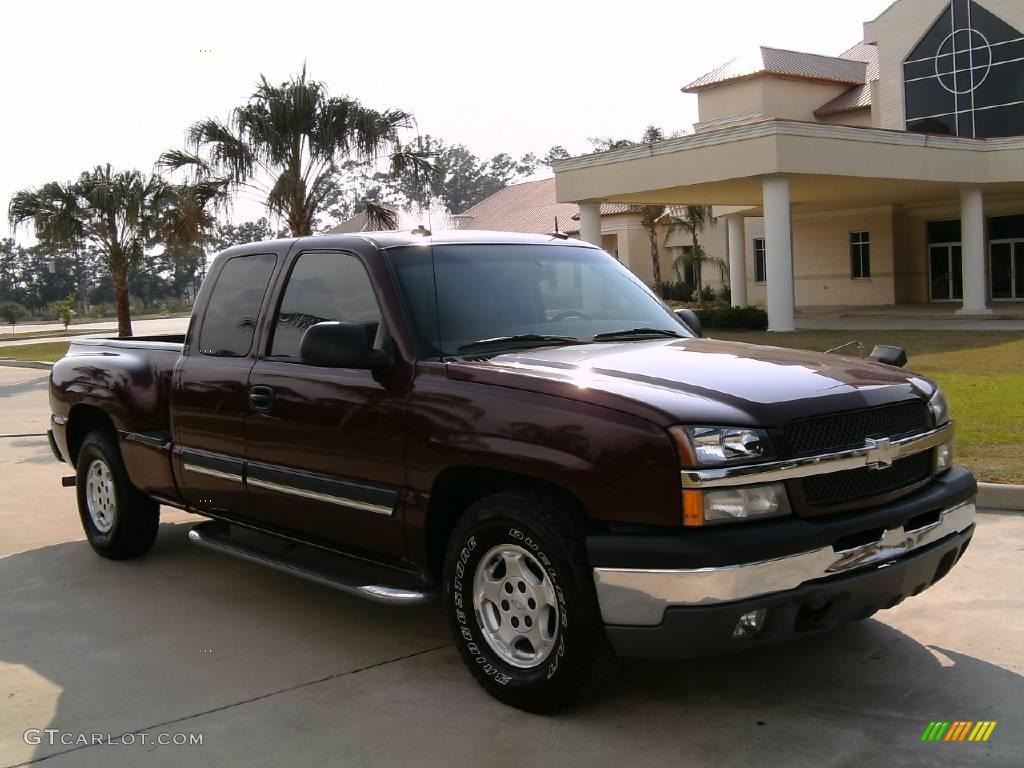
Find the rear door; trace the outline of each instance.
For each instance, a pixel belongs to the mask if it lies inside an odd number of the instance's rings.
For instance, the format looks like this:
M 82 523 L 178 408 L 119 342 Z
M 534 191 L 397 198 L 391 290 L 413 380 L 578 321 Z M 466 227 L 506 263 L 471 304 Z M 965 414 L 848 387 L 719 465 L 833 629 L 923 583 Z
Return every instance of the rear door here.
M 198 303 L 206 309 L 193 319 L 183 356 L 175 368 L 171 407 L 176 471 L 184 498 L 197 508 L 225 517 L 245 517 L 248 513 L 248 500 L 243 483 L 244 471 L 244 421 L 247 411 L 248 381 L 253 362 L 258 321 L 279 257 L 272 253 L 232 256 L 222 264 L 207 298 L 201 296 Z
M 345 251 L 307 250 L 291 257 L 283 290 L 261 355 L 249 374 L 249 391 L 265 399 L 259 404 L 251 402 L 246 421 L 247 482 L 252 517 L 266 527 L 379 557 L 401 559 L 406 551 L 399 503 L 404 481 L 404 439 L 409 380 L 407 369 L 399 365 L 381 372 L 308 366 L 299 359 L 299 346 L 304 330 L 316 323 L 333 319 L 363 323 L 369 343 L 380 349 L 390 344 L 378 297 L 362 256 Z

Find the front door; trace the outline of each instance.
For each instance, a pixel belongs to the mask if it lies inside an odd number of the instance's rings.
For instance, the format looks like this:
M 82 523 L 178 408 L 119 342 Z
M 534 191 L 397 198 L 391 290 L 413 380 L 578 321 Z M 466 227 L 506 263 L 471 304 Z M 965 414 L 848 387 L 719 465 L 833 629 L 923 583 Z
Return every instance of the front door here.
M 264 356 L 256 362 L 249 376 L 249 391 L 261 394 L 261 404 L 251 409 L 246 420 L 247 484 L 253 517 L 267 527 L 343 548 L 360 550 L 377 557 L 400 559 L 406 552 L 399 500 L 404 481 L 404 433 L 409 380 L 395 369 L 382 372 L 309 366 L 300 362 L 299 347 L 304 330 L 316 323 L 331 320 L 356 321 L 366 326 L 368 342 L 381 349 L 388 343 L 377 298 L 363 262 L 353 254 L 334 251 L 306 251 L 294 257 Z
M 963 296 L 962 253 L 960 243 L 943 243 L 929 245 L 930 300 L 934 302 L 955 301 L 961 301 Z
M 990 245 L 990 259 L 992 295 L 993 300 L 1024 300 L 1024 239 L 992 241 Z

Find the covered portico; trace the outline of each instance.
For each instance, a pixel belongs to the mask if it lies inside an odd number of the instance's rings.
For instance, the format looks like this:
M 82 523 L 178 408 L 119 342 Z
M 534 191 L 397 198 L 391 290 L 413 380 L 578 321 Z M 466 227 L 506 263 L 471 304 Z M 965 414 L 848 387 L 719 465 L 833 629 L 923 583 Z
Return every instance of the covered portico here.
M 983 314 L 991 311 L 988 304 L 986 211 L 1004 209 L 1024 199 L 1024 138 L 972 139 L 782 120 L 769 120 L 624 149 L 567 159 L 554 164 L 558 201 L 580 204 L 582 239 L 601 245 L 598 205 L 603 202 L 657 205 L 714 205 L 716 214 L 727 221 L 732 304 L 748 303 L 744 219 L 763 216 L 765 265 L 765 295 L 771 331 L 794 331 L 795 292 L 793 218 L 823 216 L 830 212 L 892 208 L 950 210 L 959 220 L 962 257 L 962 314 Z M 893 271 L 899 267 L 901 244 L 895 235 L 891 241 Z

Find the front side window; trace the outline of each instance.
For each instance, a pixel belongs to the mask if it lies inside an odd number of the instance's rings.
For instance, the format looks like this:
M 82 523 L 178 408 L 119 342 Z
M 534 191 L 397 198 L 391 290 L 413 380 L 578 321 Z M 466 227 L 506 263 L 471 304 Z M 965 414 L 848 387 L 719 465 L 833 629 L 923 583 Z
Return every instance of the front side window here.
M 276 257 L 271 254 L 232 257 L 225 263 L 210 296 L 199 337 L 199 350 L 202 355 L 225 357 L 245 357 L 249 353 L 257 320 L 276 262 Z
M 358 322 L 366 328 L 368 345 L 377 345 L 381 314 L 369 277 L 363 264 L 357 257 L 347 253 L 314 251 L 301 254 L 296 261 L 287 282 L 275 322 L 270 351 L 270 357 L 298 361 L 301 340 L 306 329 L 317 323 L 328 321 Z
M 767 272 L 765 238 L 755 238 L 753 241 L 753 246 L 755 266 L 755 282 L 759 283 L 763 283 L 767 282 Z
M 868 231 L 856 231 L 850 233 L 851 279 L 866 279 L 870 277 L 870 240 Z
M 636 329 L 653 329 L 655 334 L 691 336 L 678 319 L 635 275 L 602 250 L 569 245 L 493 244 L 400 247 L 387 251 L 422 343 L 441 355 L 465 354 L 466 346 L 485 340 L 519 336 L 558 336 L 574 341 L 590 342 L 598 335 Z

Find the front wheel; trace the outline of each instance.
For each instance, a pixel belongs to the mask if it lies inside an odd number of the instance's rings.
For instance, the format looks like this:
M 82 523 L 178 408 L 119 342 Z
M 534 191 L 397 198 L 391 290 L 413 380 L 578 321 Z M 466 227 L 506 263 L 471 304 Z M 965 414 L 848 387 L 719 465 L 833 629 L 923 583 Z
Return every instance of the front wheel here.
M 445 563 L 445 602 L 457 646 L 472 675 L 487 692 L 506 704 L 531 712 L 552 712 L 583 701 L 594 694 L 611 668 L 614 657 L 607 640 L 594 591 L 592 571 L 586 560 L 583 534 L 575 520 L 574 511 L 546 494 L 526 490 L 501 492 L 478 501 L 467 510 L 453 532 Z
M 136 489 L 131 483 L 115 442 L 109 434 L 95 430 L 85 437 L 76 460 L 76 488 L 80 518 L 89 543 L 98 554 L 111 559 L 127 559 L 141 556 L 150 550 L 155 541 L 159 523 L 159 505 Z

